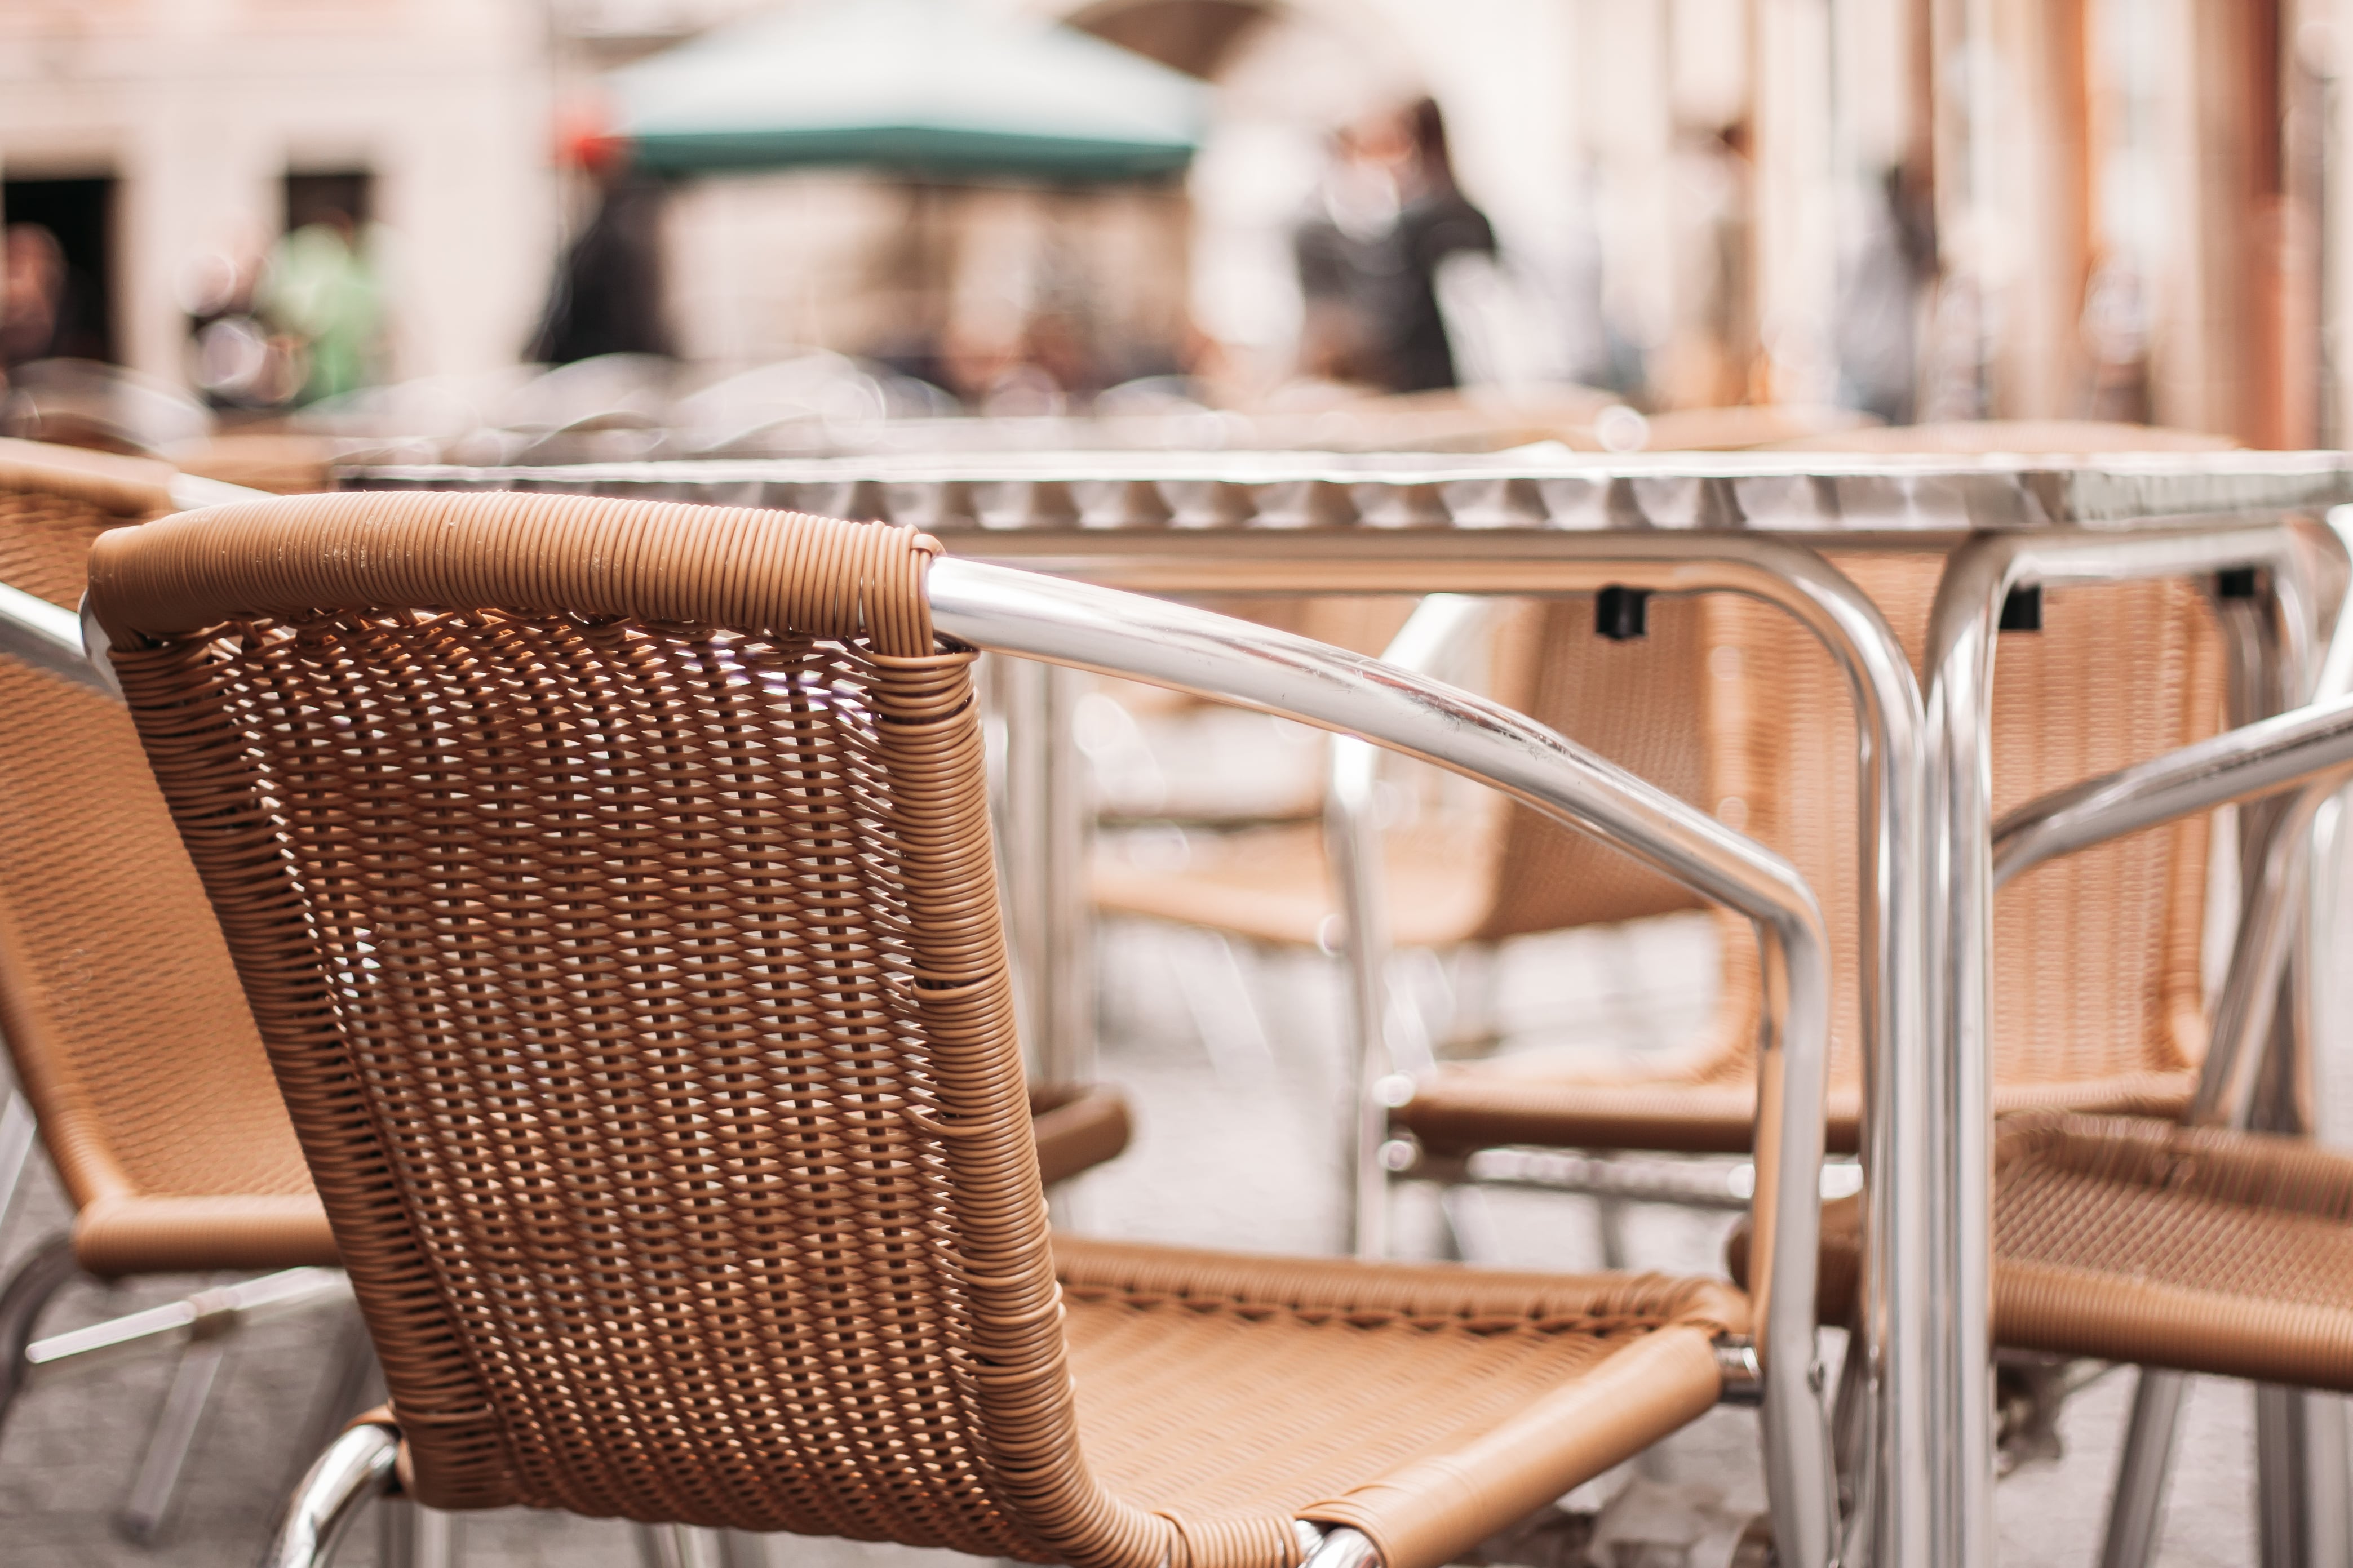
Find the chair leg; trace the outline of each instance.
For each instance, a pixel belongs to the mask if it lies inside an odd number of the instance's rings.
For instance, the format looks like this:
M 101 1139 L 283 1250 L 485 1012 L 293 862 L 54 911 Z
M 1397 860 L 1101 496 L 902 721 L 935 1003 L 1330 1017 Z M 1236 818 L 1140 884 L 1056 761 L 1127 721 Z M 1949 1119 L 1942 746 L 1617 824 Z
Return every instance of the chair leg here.
M 741 1531 L 728 1530 L 720 1532 L 720 1568 L 769 1568 L 766 1536 Z
M 80 1274 L 69 1237 L 58 1237 L 37 1247 L 0 1289 L 0 1423 L 5 1423 L 7 1413 L 28 1380 L 30 1368 L 26 1355 L 40 1314 L 55 1293 Z
M 2186 1373 L 2145 1367 L 2139 1373 L 2111 1500 L 2100 1568 L 2143 1568 L 2153 1560 L 2162 1521 L 2163 1502 L 2175 1446 L 2182 1402 L 2189 1383 Z
M 635 1526 L 641 1568 L 727 1568 L 722 1531 L 678 1524 L 661 1525 L 640 1523 Z
M 117 1527 L 127 1540 L 142 1546 L 153 1545 L 160 1536 L 183 1471 L 201 1426 L 210 1394 L 226 1354 L 226 1342 L 218 1336 L 189 1341 L 181 1350 L 175 1371 L 125 1505 L 117 1518 Z
M 5 1241 L 21 1185 L 22 1176 L 37 1138 L 37 1130 L 29 1102 L 21 1091 L 11 1088 L 4 1108 L 0 1108 L 0 1241 Z
M 1616 1197 L 1601 1196 L 1595 1199 L 1597 1231 L 1603 1268 L 1608 1271 L 1622 1273 L 1628 1267 L 1628 1247 L 1626 1238 L 1626 1202 Z
M 2257 1489 L 2259 1535 L 2263 1568 L 2340 1568 L 2353 1559 L 2353 1532 L 2348 1532 L 2346 1406 L 2337 1396 L 2299 1388 L 2265 1384 L 2256 1389 Z
M 1486 1191 L 1476 1186 L 1458 1184 L 1440 1188 L 1440 1207 L 1452 1260 L 1490 1267 L 1499 1266 L 1503 1254 L 1500 1228 L 1494 1219 Z
M 1241 1086 L 1261 1084 L 1275 1076 L 1275 1057 L 1255 1001 L 1253 984 L 1231 942 L 1221 933 L 1203 929 L 1179 933 L 1171 949 L 1186 1002 L 1216 1077 L 1224 1084 Z
M 313 1455 L 324 1448 L 352 1419 L 382 1401 L 379 1370 L 365 1326 L 355 1303 L 345 1307 L 337 1328 L 328 1368 L 313 1403 L 302 1438 L 293 1449 L 298 1456 Z M 288 1475 L 288 1489 L 300 1482 L 300 1472 Z
M 426 1508 L 404 1498 L 387 1497 L 379 1505 L 379 1568 L 456 1568 L 458 1558 L 458 1514 Z
M 341 1537 L 362 1505 L 392 1487 L 399 1446 L 398 1435 L 387 1426 L 365 1425 L 343 1432 L 312 1464 L 295 1493 L 263 1563 L 263 1568 L 325 1568 Z

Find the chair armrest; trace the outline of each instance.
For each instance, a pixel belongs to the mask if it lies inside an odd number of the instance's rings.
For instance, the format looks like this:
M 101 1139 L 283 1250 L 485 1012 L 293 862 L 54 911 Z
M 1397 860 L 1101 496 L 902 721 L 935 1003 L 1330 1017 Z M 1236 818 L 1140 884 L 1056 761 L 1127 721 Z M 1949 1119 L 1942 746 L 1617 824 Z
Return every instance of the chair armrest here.
M 2353 698 L 2337 698 L 2247 724 L 2141 763 L 2042 796 L 2005 815 L 1994 826 L 1993 855 L 1997 887 L 2042 863 L 2183 816 L 2302 786 L 2335 787 L 2353 773 Z

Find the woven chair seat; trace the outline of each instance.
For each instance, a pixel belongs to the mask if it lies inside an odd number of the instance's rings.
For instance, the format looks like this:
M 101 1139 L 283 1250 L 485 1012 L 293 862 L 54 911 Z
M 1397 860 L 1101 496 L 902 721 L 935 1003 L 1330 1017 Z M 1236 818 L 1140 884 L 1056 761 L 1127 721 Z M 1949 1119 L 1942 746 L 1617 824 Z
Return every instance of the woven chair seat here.
M 1196 837 L 1189 863 L 1175 870 L 1141 867 L 1113 851 L 1099 854 L 1092 872 L 1091 895 L 1098 910 L 1205 926 L 1268 943 L 1312 946 L 1330 934 L 1326 925 L 1337 913 L 1319 823 Z M 1479 853 L 1475 836 L 1430 830 L 1391 836 L 1385 847 L 1393 940 L 1407 946 L 1451 946 L 1474 935 L 1490 900 L 1482 878 L 1465 871 Z
M 1253 1257 L 1057 1237 L 1082 1447 L 1108 1485 L 1136 1505 L 1176 1520 L 1187 1537 L 1301 1517 L 1357 1526 L 1382 1545 L 1385 1563 L 1443 1561 L 1476 1540 L 1477 1519 L 1520 1518 L 1704 1412 L 1719 1394 L 1711 1338 L 1747 1326 L 1746 1299 L 1718 1282 L 1646 1276 L 1584 1278 Z
M 1547 1052 L 1446 1065 L 1417 1085 L 1413 1100 L 1392 1111 L 1392 1123 L 1409 1131 L 1430 1153 L 1452 1156 L 1502 1144 L 1646 1149 L 1691 1153 L 1746 1153 L 1751 1147 L 1757 1089 L 1744 1062 L 1731 1074 L 1609 1078 Z M 2179 1120 L 2195 1088 L 2195 1074 L 2185 1070 L 2133 1072 L 2035 1082 L 1997 1082 L 1994 1090 L 1996 1111 L 2063 1110 Z M 1849 1078 L 1829 1087 L 1827 1147 L 1833 1153 L 1860 1152 L 1861 1085 Z
M 2003 1346 L 2353 1392 L 2353 1157 L 2286 1137 L 2175 1126 L 2143 1121 L 2034 1114 L 2003 1122 L 1997 1138 L 1995 1336 Z M 1862 1261 L 1862 1213 L 1853 1199 L 1825 1205 L 1819 1290 L 1823 1319 L 1841 1322 L 1851 1314 Z M 1730 1252 L 1735 1276 L 1746 1273 L 1745 1221 Z

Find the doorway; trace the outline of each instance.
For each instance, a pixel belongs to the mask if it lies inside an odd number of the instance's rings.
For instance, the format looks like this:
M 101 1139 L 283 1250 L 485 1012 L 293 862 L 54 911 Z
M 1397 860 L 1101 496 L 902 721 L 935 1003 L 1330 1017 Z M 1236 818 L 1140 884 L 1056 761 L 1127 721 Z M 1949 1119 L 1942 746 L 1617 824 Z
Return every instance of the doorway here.
M 115 178 L 102 176 L 52 179 L 10 179 L 0 183 L 0 221 L 6 225 L 8 306 L 6 321 L 0 323 L 0 353 L 10 364 L 55 356 L 119 363 L 113 310 Z

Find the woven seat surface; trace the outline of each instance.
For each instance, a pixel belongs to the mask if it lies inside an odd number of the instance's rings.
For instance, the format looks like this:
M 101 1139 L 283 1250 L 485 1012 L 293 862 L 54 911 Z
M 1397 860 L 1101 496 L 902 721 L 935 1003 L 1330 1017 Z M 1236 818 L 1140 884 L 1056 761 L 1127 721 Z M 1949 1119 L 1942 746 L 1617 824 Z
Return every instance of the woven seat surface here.
M 385 1369 L 409 1492 L 433 1507 L 540 1506 L 652 1521 L 841 1535 L 1093 1568 L 1278 1568 L 1297 1559 L 1296 1518 L 1356 1524 L 1394 1568 L 1433 1568 L 1708 1406 L 1718 1390 L 1711 1338 L 1745 1323 L 1745 1299 L 1708 1281 L 1544 1279 L 1050 1242 L 997 904 L 971 655 L 934 638 L 923 584 L 932 543 L 905 531 L 771 513 L 543 495 L 415 493 L 301 498 L 175 517 L 100 542 L 90 590 L 143 743 L 222 925 Z
M 76 1254 L 100 1274 L 332 1264 L 336 1252 L 206 900 L 121 707 L 94 693 L 0 658 L 0 1030 L 35 1109 L 43 1138 L 77 1209 Z M 29 443 L 0 441 L 0 581 L 71 610 L 82 597 L 86 552 L 100 534 L 171 510 L 165 466 Z
M 2353 1157 L 2293 1138 L 2168 1125 L 2158 1121 L 2039 1114 L 2006 1120 L 1997 1133 L 1995 1336 L 2002 1345 L 2203 1373 L 2353 1391 Z M 1852 1312 L 1862 1264 L 1862 1210 L 1852 1199 L 1824 1205 L 1819 1303 L 1823 1321 L 1844 1322 Z M 1746 1223 L 1729 1248 L 1734 1277 L 1746 1277 Z
M 1488 1518 L 1522 1516 L 1559 1494 L 1562 1477 L 1591 1475 L 1673 1430 L 1714 1405 L 1718 1386 L 1707 1343 L 1714 1331 L 1746 1326 L 1746 1299 L 1710 1282 L 1641 1277 L 1579 1279 L 1423 1267 L 1302 1262 L 1062 1238 L 1057 1241 L 1082 1436 L 1091 1466 L 1138 1505 L 1196 1521 L 1268 1509 L 1386 1532 L 1382 1493 L 1466 1489 L 1518 1494 L 1482 1510 Z M 1388 1528 L 1386 1545 L 1409 1558 L 1437 1548 L 1436 1530 L 1425 1547 Z
M 2353 1390 L 2353 1158 L 2294 1139 L 2135 1121 L 2072 1118 L 2028 1118 L 2005 1125 L 1997 1142 L 1997 1335 L 2004 1344 L 2260 1380 Z
M 2041 868 L 2001 890 L 1994 914 L 1996 1108 L 2178 1117 L 2191 1093 L 2205 1039 L 2199 963 L 2209 830 L 2200 816 Z M 1789 857 L 1818 891 L 1831 932 L 1835 982 L 1829 1134 L 1833 1151 L 1854 1152 L 1862 1097 L 1858 800 L 1854 723 L 1843 678 L 1811 636 L 1769 605 L 1718 595 L 1702 603 L 1709 633 L 1707 722 L 1715 742 L 1707 790 L 1720 816 Z M 2221 656 L 2210 612 L 2191 584 L 2151 581 L 2046 592 L 2042 630 L 2001 636 L 1993 691 L 1993 805 L 1997 813 L 2070 783 L 2161 754 L 2214 731 L 2221 716 Z M 1446 1065 L 1426 1079 L 1395 1118 L 1437 1153 L 1512 1143 L 1742 1152 L 1753 1121 L 1757 963 L 1746 932 L 1725 920 L 1719 1006 L 1708 1035 L 1651 1079 L 1599 1076 L 1567 1052 Z M 1931 552 L 1847 552 L 1831 557 L 1879 606 L 1917 666 L 1943 559 Z

